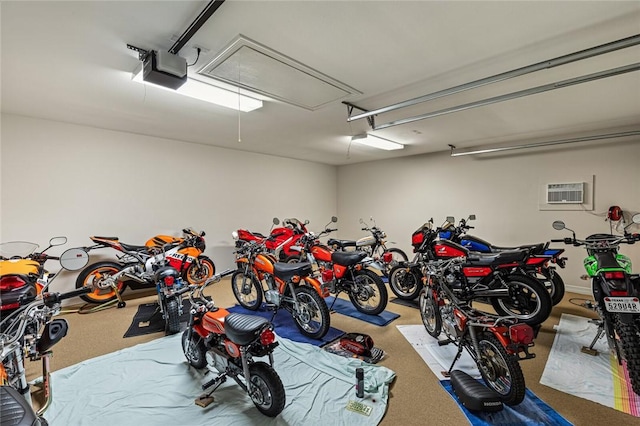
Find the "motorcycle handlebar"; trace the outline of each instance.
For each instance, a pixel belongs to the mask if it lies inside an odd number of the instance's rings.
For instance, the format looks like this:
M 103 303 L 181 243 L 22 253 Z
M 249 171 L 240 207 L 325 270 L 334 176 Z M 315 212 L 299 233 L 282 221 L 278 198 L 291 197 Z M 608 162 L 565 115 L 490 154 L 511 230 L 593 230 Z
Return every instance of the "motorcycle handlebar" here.
M 89 293 L 94 290 L 90 287 L 82 287 L 82 288 L 68 292 L 64 293 L 43 293 L 43 302 L 47 307 L 51 307 L 63 300 L 69 299 Z
M 549 241 L 554 242 L 560 242 L 562 243 L 566 240 L 564 239 L 552 239 Z

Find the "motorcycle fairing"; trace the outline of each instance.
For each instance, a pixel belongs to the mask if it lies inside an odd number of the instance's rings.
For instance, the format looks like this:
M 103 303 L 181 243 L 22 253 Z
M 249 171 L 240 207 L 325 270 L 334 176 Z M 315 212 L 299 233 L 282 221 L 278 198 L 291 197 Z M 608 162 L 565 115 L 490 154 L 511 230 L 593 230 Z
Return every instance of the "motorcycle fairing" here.
M 40 266 L 38 262 L 28 259 L 18 259 L 16 260 L 4 260 L 0 261 L 0 276 L 11 275 L 21 275 L 38 274 L 39 266 Z

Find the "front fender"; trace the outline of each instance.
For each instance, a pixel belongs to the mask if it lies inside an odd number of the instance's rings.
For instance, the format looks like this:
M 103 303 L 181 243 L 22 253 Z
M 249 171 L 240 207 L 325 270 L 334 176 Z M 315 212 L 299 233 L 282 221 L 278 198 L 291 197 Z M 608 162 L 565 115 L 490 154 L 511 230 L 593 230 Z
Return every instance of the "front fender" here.
M 323 288 L 320 282 L 312 277 L 306 276 L 304 279 L 305 283 L 315 289 L 315 290 L 321 297 L 325 298 L 329 296 L 330 295 L 329 290 L 328 288 Z

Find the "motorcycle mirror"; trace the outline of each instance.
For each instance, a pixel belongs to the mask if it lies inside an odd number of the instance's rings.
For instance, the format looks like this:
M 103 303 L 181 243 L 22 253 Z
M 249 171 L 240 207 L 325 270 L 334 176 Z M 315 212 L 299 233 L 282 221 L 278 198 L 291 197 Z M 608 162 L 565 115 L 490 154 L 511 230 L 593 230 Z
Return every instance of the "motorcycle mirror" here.
M 335 223 L 339 220 L 338 219 L 336 216 L 332 216 L 331 221 L 331 222 Z
M 305 219 L 304 224 L 305 225 L 309 224 L 311 222 L 307 219 Z
M 468 219 L 467 219 L 468 221 L 473 220 L 477 219 L 476 218 L 475 214 L 471 214 L 473 215 L 469 215 Z
M 206 231 L 201 231 L 200 236 L 203 237 L 206 235 L 205 232 Z
M 88 253 L 84 250 L 80 248 L 72 248 L 65 251 L 60 257 L 60 263 L 63 269 L 71 271 L 79 270 L 83 268 L 87 265 L 89 261 L 89 257 Z
M 556 230 L 561 230 L 566 229 L 565 223 L 562 221 L 561 221 L 557 220 L 559 221 L 555 221 L 552 223 L 552 227 Z
M 455 224 L 455 218 L 452 216 L 447 216 L 446 219 L 446 221 L 453 224 L 454 222 Z
M 280 222 L 278 218 L 276 217 L 274 217 L 272 222 L 273 222 L 274 225 L 278 225 Z
M 65 244 L 67 242 L 67 238 L 63 236 L 59 237 L 54 237 L 50 239 L 49 243 L 49 247 L 57 246 Z
M 640 224 L 640 213 L 638 213 L 632 216 L 632 222 L 635 224 Z

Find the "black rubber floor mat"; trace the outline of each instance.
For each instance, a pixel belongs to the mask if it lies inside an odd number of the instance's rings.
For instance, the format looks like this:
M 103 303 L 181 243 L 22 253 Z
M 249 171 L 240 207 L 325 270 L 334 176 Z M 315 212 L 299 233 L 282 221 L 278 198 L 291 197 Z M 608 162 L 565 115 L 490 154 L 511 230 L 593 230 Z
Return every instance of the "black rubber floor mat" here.
M 148 303 L 139 305 L 138 310 L 134 316 L 131 324 L 123 337 L 125 338 L 154 333 L 159 332 L 164 332 L 165 328 L 165 322 L 160 311 L 158 303 Z M 186 299 L 182 301 L 182 315 L 180 316 L 181 328 L 185 328 L 189 318 L 190 301 Z
M 419 302 L 417 298 L 412 300 L 405 300 L 397 298 L 394 298 L 390 300 L 390 302 L 405 306 L 412 307 L 418 309 L 419 309 Z

